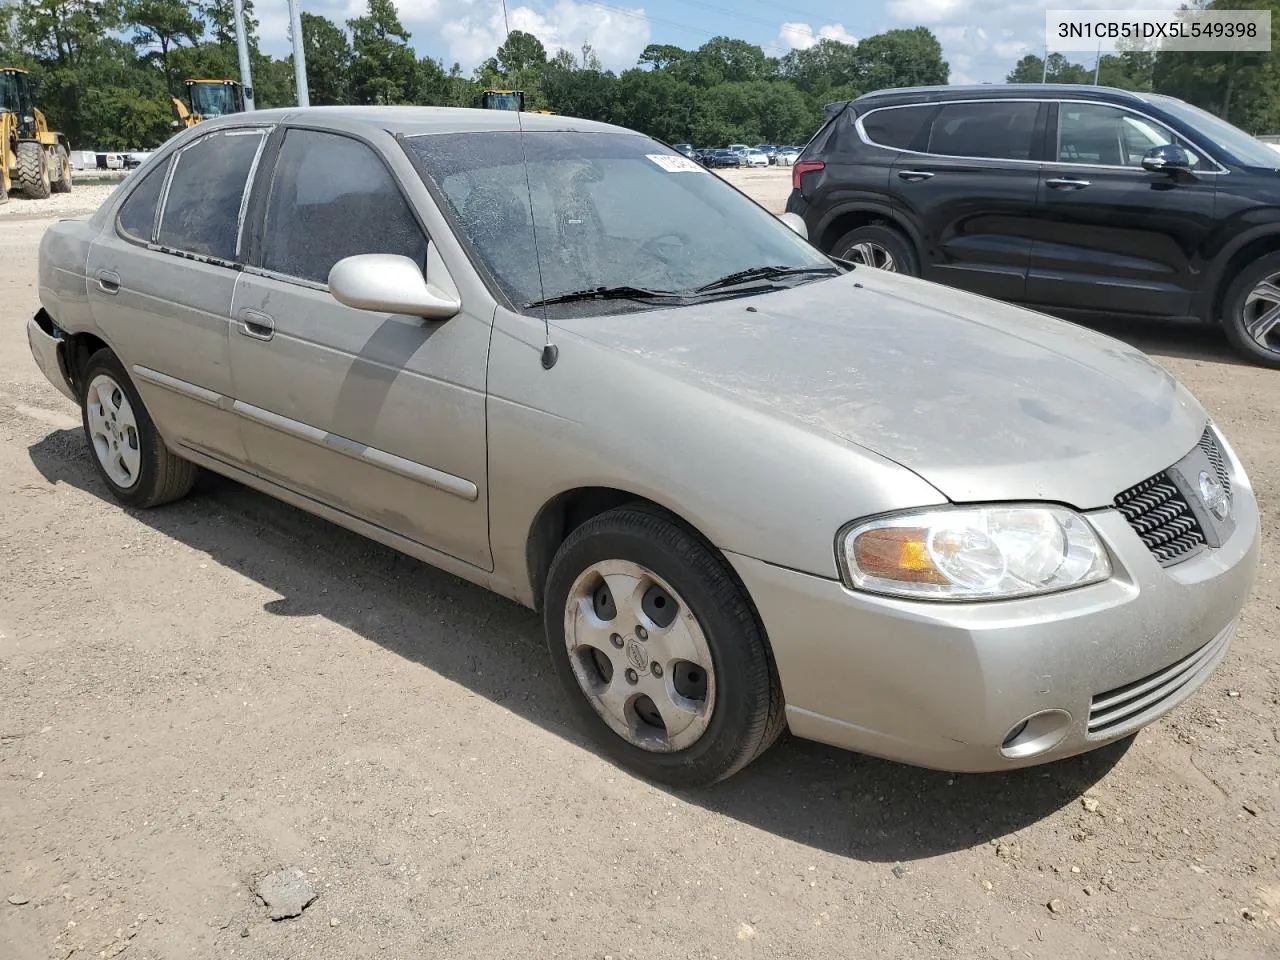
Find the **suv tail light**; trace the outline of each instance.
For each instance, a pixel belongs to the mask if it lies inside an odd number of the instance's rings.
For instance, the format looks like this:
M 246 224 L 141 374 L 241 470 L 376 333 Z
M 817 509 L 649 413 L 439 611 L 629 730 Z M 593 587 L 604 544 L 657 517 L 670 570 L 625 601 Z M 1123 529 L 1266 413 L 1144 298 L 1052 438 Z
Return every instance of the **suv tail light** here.
M 809 161 L 797 161 L 792 168 L 792 179 L 793 189 L 799 191 L 801 188 L 801 181 L 804 174 L 823 170 L 826 164 L 820 160 L 811 160 Z

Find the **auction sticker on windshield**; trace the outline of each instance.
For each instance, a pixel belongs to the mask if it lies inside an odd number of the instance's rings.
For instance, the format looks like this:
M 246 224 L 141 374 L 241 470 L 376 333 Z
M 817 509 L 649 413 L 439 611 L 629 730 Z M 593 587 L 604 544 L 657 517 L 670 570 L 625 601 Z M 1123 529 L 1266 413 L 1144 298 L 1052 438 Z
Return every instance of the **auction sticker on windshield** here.
M 659 154 L 647 154 L 647 158 L 668 172 L 697 172 L 704 169 L 695 162 L 685 157 Z

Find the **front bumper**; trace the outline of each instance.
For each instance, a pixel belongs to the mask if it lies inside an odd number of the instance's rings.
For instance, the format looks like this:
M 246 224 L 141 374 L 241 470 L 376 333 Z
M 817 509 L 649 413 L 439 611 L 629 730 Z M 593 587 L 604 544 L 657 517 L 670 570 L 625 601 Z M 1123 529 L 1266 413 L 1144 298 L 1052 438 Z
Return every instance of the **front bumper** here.
M 740 555 L 727 555 L 756 605 L 771 641 L 787 704 L 788 721 L 794 735 L 905 763 L 957 772 L 995 771 L 1060 759 L 1113 742 L 1150 723 L 1190 696 L 1211 674 L 1225 654 L 1257 572 L 1261 533 L 1256 500 L 1238 463 L 1233 463 L 1236 530 L 1219 546 L 1169 568 L 1161 567 L 1118 511 L 1104 510 L 1088 516 L 1113 556 L 1114 578 L 1093 586 L 1026 599 L 983 603 L 944 603 L 897 600 L 850 591 L 839 582 L 786 569 Z M 1041 713 L 1052 734 L 1002 753 L 1002 746 L 1024 719 Z
M 61 357 L 62 333 L 53 323 L 46 312 L 42 310 L 28 320 L 27 331 L 29 345 L 36 364 L 52 385 L 75 403 L 79 403 L 65 372 Z

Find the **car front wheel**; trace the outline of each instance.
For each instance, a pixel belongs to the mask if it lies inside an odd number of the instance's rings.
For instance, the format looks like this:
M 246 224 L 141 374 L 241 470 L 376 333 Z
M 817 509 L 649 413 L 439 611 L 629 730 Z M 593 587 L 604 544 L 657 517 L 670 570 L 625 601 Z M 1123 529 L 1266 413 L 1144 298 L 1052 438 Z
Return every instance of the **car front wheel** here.
M 646 777 L 675 786 L 707 786 L 742 769 L 772 744 L 785 724 L 781 689 L 767 643 L 749 601 L 720 558 L 703 541 L 665 515 L 640 505 L 611 510 L 590 520 L 570 533 L 553 560 L 545 591 L 544 622 L 552 659 L 575 712 L 609 756 Z
M 1280 368 L 1280 250 L 1259 258 L 1241 271 L 1229 288 L 1224 303 L 1224 327 L 1228 338 L 1237 351 L 1260 365 Z
M 99 473 L 116 499 L 130 506 L 151 507 L 179 499 L 189 492 L 194 483 L 198 467 L 172 454 L 157 431 L 137 392 L 116 356 L 108 348 L 93 353 L 86 365 L 83 377 L 82 416 L 84 432 L 94 455 L 94 461 Z

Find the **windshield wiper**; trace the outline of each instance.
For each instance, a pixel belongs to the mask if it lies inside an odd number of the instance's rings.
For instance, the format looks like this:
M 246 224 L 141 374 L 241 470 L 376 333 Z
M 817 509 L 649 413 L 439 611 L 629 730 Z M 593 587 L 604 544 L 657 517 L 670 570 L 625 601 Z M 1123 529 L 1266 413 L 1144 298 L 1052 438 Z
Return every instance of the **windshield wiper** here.
M 602 287 L 570 292 L 547 298 L 526 303 L 525 308 L 597 300 L 630 300 L 646 301 L 681 300 L 685 296 L 675 291 L 664 291 L 650 290 L 628 285 L 621 285 L 612 287 Z
M 765 265 L 735 272 L 698 287 L 695 292 L 702 293 L 727 287 L 754 280 L 769 279 L 818 273 L 831 274 L 839 274 L 839 268 L 832 266 L 792 267 L 777 265 Z

